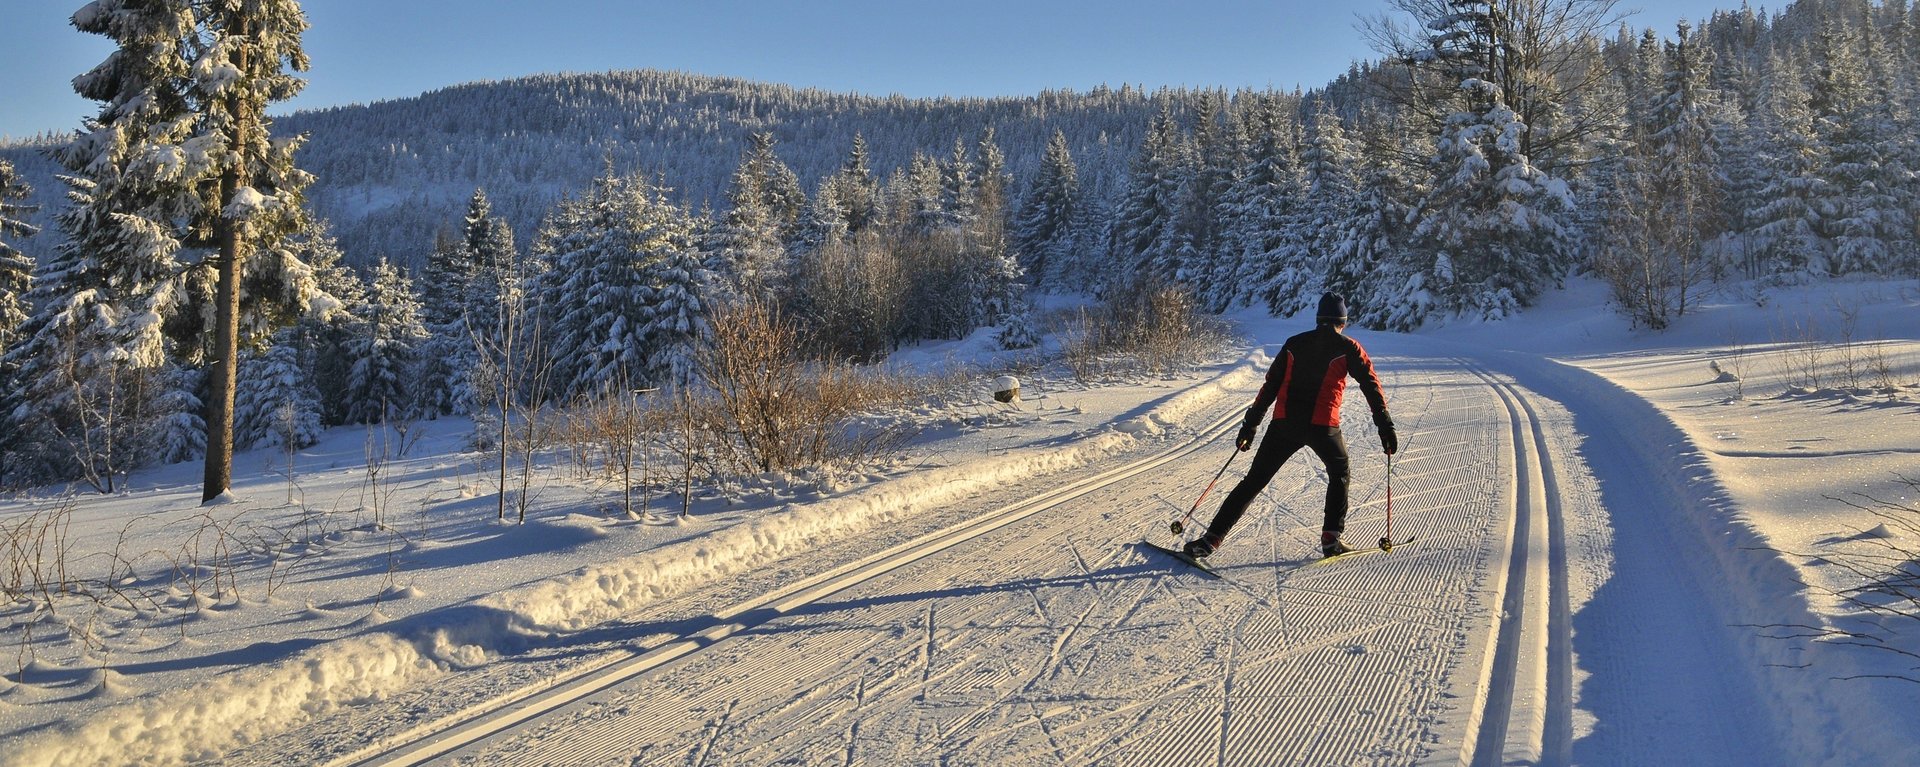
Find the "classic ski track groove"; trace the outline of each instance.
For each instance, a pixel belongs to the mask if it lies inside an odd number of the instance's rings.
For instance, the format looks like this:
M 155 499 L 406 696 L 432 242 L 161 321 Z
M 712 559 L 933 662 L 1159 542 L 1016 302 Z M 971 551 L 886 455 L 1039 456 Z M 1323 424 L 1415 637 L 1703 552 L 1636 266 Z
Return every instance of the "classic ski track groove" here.
M 1476 364 L 1461 360 L 1464 367 L 1483 381 L 1498 396 L 1507 415 L 1514 461 L 1504 559 L 1496 563 L 1497 601 L 1500 607 L 1481 687 L 1477 731 L 1464 738 L 1459 763 L 1472 765 L 1567 764 L 1572 760 L 1572 681 L 1571 628 L 1563 512 L 1558 479 L 1542 421 L 1526 393 L 1511 381 Z
M 1200 430 L 1188 441 L 1036 497 L 1010 505 L 793 584 L 762 597 L 718 613 L 715 617 L 728 622 L 634 651 L 629 655 L 580 669 L 545 686 L 520 690 L 495 700 L 483 710 L 466 712 L 418 727 L 328 762 L 328 767 L 423 764 L 681 658 L 711 647 L 732 634 L 758 626 L 791 610 L 1020 521 L 1045 510 L 1198 452 L 1240 419 L 1243 411 L 1230 408 L 1226 414 Z

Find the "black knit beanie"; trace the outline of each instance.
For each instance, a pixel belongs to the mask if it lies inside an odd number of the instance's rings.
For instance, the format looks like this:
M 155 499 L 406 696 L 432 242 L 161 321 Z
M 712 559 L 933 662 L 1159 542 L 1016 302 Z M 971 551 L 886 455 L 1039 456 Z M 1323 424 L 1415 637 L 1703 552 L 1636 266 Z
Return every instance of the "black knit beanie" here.
M 1343 297 L 1335 293 L 1328 293 L 1323 295 L 1319 302 L 1316 314 L 1317 321 L 1344 324 L 1347 320 L 1347 306 Z

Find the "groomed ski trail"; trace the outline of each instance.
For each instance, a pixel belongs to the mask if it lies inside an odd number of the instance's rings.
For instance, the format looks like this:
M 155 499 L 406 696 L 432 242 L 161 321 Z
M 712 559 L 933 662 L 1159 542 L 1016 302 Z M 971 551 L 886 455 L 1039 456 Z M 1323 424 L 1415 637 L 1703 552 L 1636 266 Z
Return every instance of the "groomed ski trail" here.
M 1721 740 L 1760 715 L 1745 654 L 1730 650 L 1731 627 L 1708 616 L 1675 612 L 1700 596 L 1695 562 L 1649 559 L 1648 532 L 1601 500 L 1621 497 L 1616 460 L 1594 477 L 1566 406 L 1529 386 L 1540 372 L 1497 356 L 1387 353 L 1377 353 L 1404 441 L 1396 472 L 1395 532 L 1418 536 L 1419 546 L 1312 567 L 1324 473 L 1309 455 L 1294 459 L 1261 497 L 1214 563 L 1233 583 L 1211 580 L 1138 545 L 1141 535 L 1166 543 L 1170 503 L 1203 485 L 1239 412 L 1234 402 L 1206 411 L 1197 438 L 1050 491 L 1013 489 L 963 522 L 835 567 L 679 627 L 676 637 L 598 656 L 449 721 L 427 722 L 333 764 L 721 764 L 1357 764 L 1784 763 L 1774 737 Z M 1383 525 L 1382 467 L 1370 429 L 1353 427 L 1347 439 L 1355 457 L 1349 535 L 1369 541 Z M 1679 685 L 1661 678 L 1675 663 L 1707 667 L 1705 684 Z M 1627 704 L 1656 695 L 1646 713 Z M 603 632 L 619 648 L 619 626 Z

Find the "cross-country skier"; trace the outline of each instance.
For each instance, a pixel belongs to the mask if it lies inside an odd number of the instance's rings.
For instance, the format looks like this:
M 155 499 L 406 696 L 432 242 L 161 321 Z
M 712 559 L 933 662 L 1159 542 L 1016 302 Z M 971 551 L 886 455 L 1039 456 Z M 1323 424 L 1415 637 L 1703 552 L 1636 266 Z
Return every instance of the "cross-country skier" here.
M 1251 448 L 1264 412 L 1272 405 L 1272 424 L 1243 480 L 1228 494 L 1205 534 L 1185 545 L 1186 554 L 1202 559 L 1218 549 L 1254 497 L 1262 491 L 1283 464 L 1302 447 L 1310 448 L 1325 464 L 1328 482 L 1321 539 L 1322 555 L 1329 557 L 1353 551 L 1340 540 L 1348 508 L 1349 458 L 1340 427 L 1341 406 L 1348 376 L 1357 381 L 1369 404 L 1386 455 L 1397 453 L 1397 437 L 1371 360 L 1360 344 L 1342 334 L 1348 319 L 1344 297 L 1329 292 L 1318 303 L 1315 329 L 1289 338 L 1274 361 L 1238 435 L 1235 446 L 1243 452 Z

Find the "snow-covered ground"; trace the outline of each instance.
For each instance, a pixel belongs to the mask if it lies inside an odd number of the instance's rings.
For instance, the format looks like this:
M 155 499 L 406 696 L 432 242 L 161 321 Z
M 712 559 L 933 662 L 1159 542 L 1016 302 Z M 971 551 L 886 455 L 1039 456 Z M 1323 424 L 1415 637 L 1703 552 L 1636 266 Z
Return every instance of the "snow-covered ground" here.
M 460 448 L 464 422 L 434 421 L 404 455 L 366 469 L 381 440 L 347 429 L 293 459 L 265 450 L 239 457 L 235 503 L 201 508 L 194 465 L 139 473 L 127 493 L 0 501 L 8 562 L 96 584 L 91 594 L 29 598 L 0 611 L 0 763 L 13 764 L 411 762 L 431 758 L 478 764 L 1575 763 L 1920 764 L 1918 663 L 1872 642 L 1920 653 L 1920 622 L 1876 616 L 1837 596 L 1862 585 L 1861 562 L 1920 540 L 1857 506 L 1920 506 L 1920 417 L 1920 284 L 1877 282 L 1729 292 L 1662 333 L 1636 331 L 1599 307 L 1605 292 L 1581 283 L 1515 321 L 1449 326 L 1410 336 L 1355 331 L 1380 366 L 1404 446 L 1392 469 L 1393 530 L 1418 540 L 1392 552 L 1312 565 L 1322 479 L 1305 453 L 1284 469 L 1216 559 L 1229 580 L 1210 580 L 1150 550 L 1232 453 L 1226 442 L 1272 351 L 1303 322 L 1238 315 L 1248 346 L 1189 375 L 1088 387 L 1031 375 L 1017 407 L 992 402 L 984 373 L 976 391 L 900 414 L 924 430 L 898 458 L 865 473 L 761 478 L 743 487 L 697 493 L 684 520 L 679 496 L 661 492 L 638 520 L 619 513 L 619 488 L 557 451 L 540 474 L 526 525 L 497 523 L 488 471 Z M 1385 526 L 1388 471 L 1359 397 L 1348 398 L 1348 440 L 1355 456 L 1350 541 L 1371 543 Z M 990 362 L 979 338 L 896 358 L 907 367 Z M 1797 639 L 1813 627 L 1868 635 L 1854 643 Z M 1247 460 L 1240 457 L 1200 510 L 1203 522 Z

